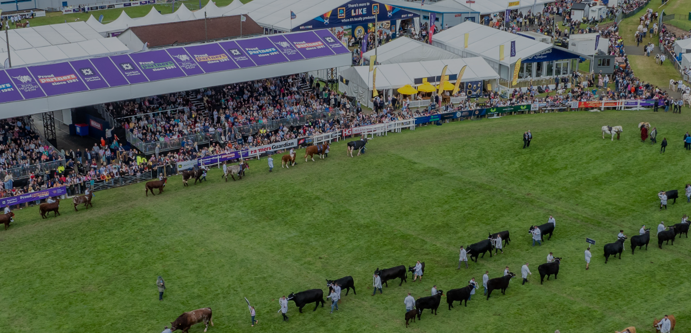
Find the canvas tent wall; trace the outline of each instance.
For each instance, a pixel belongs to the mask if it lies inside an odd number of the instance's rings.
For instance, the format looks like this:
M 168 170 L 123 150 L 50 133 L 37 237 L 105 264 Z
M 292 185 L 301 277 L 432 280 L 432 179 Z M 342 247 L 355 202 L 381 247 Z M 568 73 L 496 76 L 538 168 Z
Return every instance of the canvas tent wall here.
M 444 66 L 448 65 L 446 76 L 456 75 L 467 64 L 466 70 L 461 82 L 495 80 L 499 78 L 498 74 L 492 70 L 485 60 L 479 57 L 473 58 L 439 60 L 381 65 L 376 66 L 377 70 L 376 82 L 373 82 L 373 72 L 369 72 L 369 66 L 359 66 L 351 67 L 341 71 L 341 75 L 344 79 L 349 81 L 347 85 L 339 79 L 339 91 L 344 92 L 349 96 L 353 96 L 364 105 L 372 106 L 371 102 L 372 90 L 376 86 L 376 90 L 383 91 L 385 95 L 393 94 L 395 90 L 407 84 L 417 86 L 416 80 L 432 77 L 440 76 Z
M 425 61 L 433 60 L 454 59 L 460 58 L 460 56 L 437 47 L 414 40 L 407 37 L 400 37 L 392 41 L 377 48 L 377 64 L 386 64 Z M 373 49 L 363 55 L 368 64 L 371 56 L 375 54 L 375 50 Z
M 674 46 L 674 50 L 675 54 L 684 53 L 684 54 L 689 53 L 691 53 L 691 38 L 686 38 L 688 39 L 684 39 L 675 41 Z

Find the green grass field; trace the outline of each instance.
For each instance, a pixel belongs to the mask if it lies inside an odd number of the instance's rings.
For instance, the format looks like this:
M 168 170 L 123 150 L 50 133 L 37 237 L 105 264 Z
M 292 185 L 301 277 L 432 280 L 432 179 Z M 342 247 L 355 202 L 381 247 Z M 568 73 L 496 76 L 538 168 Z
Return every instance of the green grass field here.
M 209 332 L 280 332 L 404 332 L 404 298 L 409 291 L 416 297 L 427 296 L 433 284 L 444 291 L 465 286 L 472 276 L 479 280 L 486 269 L 497 278 L 507 264 L 518 275 L 522 264 L 529 261 L 534 275 L 524 287 L 519 278 L 513 280 L 505 296 L 496 291 L 488 302 L 478 294 L 465 306 L 448 311 L 444 296 L 437 317 L 425 311 L 421 320 L 411 325 L 410 332 L 593 332 L 610 332 L 634 325 L 641 332 L 651 332 L 653 318 L 668 313 L 677 316 L 677 332 L 691 332 L 690 239 L 678 239 L 674 246 L 656 247 L 655 229 L 658 222 L 678 223 L 691 206 L 682 198 L 666 211 L 658 211 L 657 191 L 679 189 L 691 181 L 688 171 L 691 153 L 683 149 L 681 140 L 691 118 L 688 108 L 683 114 L 640 112 L 569 113 L 517 116 L 425 127 L 373 139 L 365 156 L 346 158 L 344 142 L 334 144 L 329 159 L 299 164 L 288 170 L 279 168 L 269 174 L 265 159 L 253 161 L 247 177 L 238 182 L 222 182 L 216 169 L 210 173 L 208 182 L 183 188 L 179 177 L 172 177 L 163 195 L 145 197 L 143 184 L 96 193 L 93 209 L 74 212 L 67 201 L 62 204 L 62 216 L 41 221 L 37 207 L 17 211 L 16 222 L 8 231 L 0 231 L 0 305 L 0 326 L 3 332 L 159 332 L 184 311 L 205 307 L 213 308 L 215 326 Z M 300 314 L 291 301 L 288 323 L 282 322 L 277 301 L 281 295 L 325 286 L 325 278 L 337 278 L 352 274 L 359 294 L 345 296 L 338 311 L 330 316 L 328 307 Z M 512 241 L 499 256 L 481 258 L 468 269 L 456 270 L 459 247 L 485 239 L 488 233 L 509 229 Z M 414 264 L 417 259 L 427 264 L 424 282 L 390 283 L 383 295 L 371 296 L 371 277 L 374 269 Z M 631 238 L 644 223 L 654 229 L 650 248 L 631 255 L 628 240 L 623 258 L 604 263 L 602 245 L 614 241 L 620 228 Z M 529 225 L 545 223 L 550 214 L 558 220 L 554 236 L 541 247 L 530 247 Z M 636 125 L 641 121 L 649 121 L 670 143 L 665 155 L 659 153 L 659 144 L 641 143 Z M 564 259 L 558 279 L 539 284 L 538 266 L 550 251 Z M 622 141 L 602 140 L 600 127 L 606 125 L 623 125 Z M 596 239 L 590 271 L 584 271 L 585 237 Z M 156 276 L 164 276 L 169 287 L 163 302 L 157 301 Z M 259 325 L 252 328 L 243 296 L 256 306 Z M 535 134 L 531 148 L 522 150 L 522 132 L 529 129 Z M 197 325 L 190 332 L 203 332 L 203 326 Z

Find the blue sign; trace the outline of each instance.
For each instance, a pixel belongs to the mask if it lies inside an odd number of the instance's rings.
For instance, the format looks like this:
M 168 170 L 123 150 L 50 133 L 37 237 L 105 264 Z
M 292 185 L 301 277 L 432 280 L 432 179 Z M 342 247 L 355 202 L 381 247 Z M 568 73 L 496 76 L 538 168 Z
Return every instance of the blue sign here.
M 586 238 L 586 242 L 590 244 L 595 245 L 596 241 L 592 239 L 588 238 Z
M 575 59 L 580 57 L 573 53 L 563 50 L 562 50 L 553 47 L 543 51 L 539 53 L 529 57 L 522 60 L 522 63 L 528 63 L 543 62 L 559 60 L 570 59 Z
M 483 81 L 479 80 L 481 81 L 474 81 L 461 83 L 465 85 L 465 88 L 466 94 L 468 98 L 477 98 L 482 97 L 483 89 Z
M 333 10 L 331 10 L 301 25 L 293 28 L 293 31 L 301 31 L 353 25 L 364 25 L 375 22 L 375 15 L 378 22 L 392 21 L 420 17 L 417 14 L 391 6 L 371 1 L 357 0 L 352 0 Z
M 511 57 L 515 57 L 516 55 L 516 41 L 511 41 L 510 56 Z
M 597 51 L 599 43 L 600 37 L 599 33 L 597 36 L 596 34 L 595 43 L 595 51 Z

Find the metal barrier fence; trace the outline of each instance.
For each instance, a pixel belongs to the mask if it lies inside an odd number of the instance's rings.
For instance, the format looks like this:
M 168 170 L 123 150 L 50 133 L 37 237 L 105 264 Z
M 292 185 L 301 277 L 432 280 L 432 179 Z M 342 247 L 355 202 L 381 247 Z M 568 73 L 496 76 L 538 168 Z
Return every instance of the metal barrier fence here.
M 37 174 L 39 173 L 43 173 L 47 170 L 54 170 L 61 166 L 65 167 L 65 159 L 63 155 L 61 159 L 56 161 L 52 161 L 29 165 L 27 166 L 22 166 L 6 169 L 0 171 L 0 178 L 4 179 L 7 174 L 10 174 L 15 180 L 29 177 L 31 173 Z
M 122 175 L 119 177 L 111 179 L 107 181 L 98 181 L 94 182 L 93 186 L 93 190 L 96 191 L 104 190 L 112 188 L 119 187 L 141 182 L 146 181 L 153 179 L 153 171 L 146 171 L 137 176 Z M 84 190 L 80 185 L 79 190 Z M 69 189 L 68 192 L 69 195 Z
M 184 136 L 180 138 L 172 138 L 167 141 L 162 141 L 144 142 L 132 134 L 131 132 L 127 131 L 126 136 L 127 141 L 142 152 L 147 155 L 155 154 L 156 147 L 159 146 L 159 152 L 181 149 L 183 140 L 188 145 L 193 145 L 195 142 L 199 145 L 209 143 L 212 136 L 208 133 L 197 133 Z

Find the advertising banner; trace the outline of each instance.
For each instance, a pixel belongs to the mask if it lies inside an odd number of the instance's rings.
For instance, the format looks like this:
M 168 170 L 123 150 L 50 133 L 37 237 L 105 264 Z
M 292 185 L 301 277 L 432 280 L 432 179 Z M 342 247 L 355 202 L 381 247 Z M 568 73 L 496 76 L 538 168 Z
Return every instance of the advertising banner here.
M 256 147 L 249 149 L 249 155 L 253 156 L 259 154 L 271 152 L 288 148 L 298 147 L 298 142 L 297 138 L 292 140 L 287 141 Z
M 287 40 L 286 40 L 285 36 L 281 35 L 273 35 L 268 37 L 267 37 L 278 49 L 288 60 L 292 61 L 301 60 L 305 59 L 301 51 L 300 53 L 297 48 Z
M 624 101 L 624 106 L 627 107 L 635 107 L 640 105 L 642 107 L 654 107 L 655 100 L 626 100 L 628 101 Z M 659 103 L 663 105 L 665 104 L 661 103 Z
M 244 150 L 246 151 L 239 152 L 241 151 L 236 151 L 228 153 L 210 156 L 198 159 L 197 161 L 200 166 L 220 163 L 225 161 L 232 160 L 237 160 L 242 157 L 244 158 L 248 156 L 248 151 Z
M 268 39 L 264 38 L 255 39 L 237 40 L 236 42 L 254 62 L 259 66 L 284 62 L 288 59 L 282 54 L 278 50 Z
M 42 89 L 27 68 L 15 68 L 13 69 L 7 69 L 6 71 L 9 76 L 16 87 L 25 99 L 30 99 L 42 97 L 46 96 Z
M 198 165 L 198 161 L 195 159 L 196 160 L 187 161 L 177 162 L 177 170 L 180 171 L 192 169 L 197 165 Z
M 117 68 L 125 77 L 131 84 L 142 83 L 149 81 L 145 75 L 128 55 L 119 55 L 117 56 L 110 56 L 111 60 L 115 63 Z
M 0 199 L 0 208 L 3 208 L 7 206 L 15 205 L 49 198 L 50 197 L 57 197 L 66 194 L 66 187 L 60 187 L 58 188 L 52 188 L 40 191 L 30 193 L 22 194 L 18 196 L 9 197 Z
M 487 112 L 490 113 L 502 113 L 513 112 L 526 111 L 530 111 L 531 109 L 531 105 L 529 104 L 525 104 L 523 105 L 519 105 L 507 106 L 501 107 L 487 108 Z
M 597 108 L 602 106 L 602 103 L 599 101 L 582 101 L 578 103 L 578 107 L 581 108 Z
M 166 49 L 166 50 L 176 63 L 181 70 L 188 76 L 193 75 L 203 74 L 204 72 L 199 65 L 193 59 L 185 49 L 181 47 L 177 48 Z
M 475 109 L 477 110 L 473 110 L 461 111 L 461 117 L 469 117 L 473 116 L 477 117 L 484 116 L 486 115 L 487 109 Z
M 227 53 L 231 58 L 240 68 L 244 68 L 255 67 L 256 65 L 250 58 L 244 50 L 236 43 L 232 41 L 222 42 L 218 44 L 227 52 Z
M 21 100 L 23 99 L 21 95 L 6 72 L 0 70 L 0 103 L 4 103 L 9 102 Z
M 465 83 L 466 93 L 467 97 L 472 98 L 477 98 L 482 97 L 483 83 L 483 81 L 470 81 L 472 82 L 467 82 Z
M 401 9 L 371 1 L 353 0 L 339 7 L 335 10 L 331 10 L 297 27 L 292 29 L 298 31 L 328 28 L 334 26 L 341 26 L 374 22 L 376 17 L 378 21 L 408 19 L 420 16 L 413 13 Z
M 301 54 L 303 54 L 307 58 L 313 58 L 325 56 L 334 55 L 334 52 L 313 32 L 305 32 L 303 33 L 287 35 L 284 37 L 293 44 Z
M 72 67 L 67 63 L 60 63 L 56 64 L 53 64 L 37 66 L 33 66 L 29 68 L 34 77 L 46 94 L 48 96 L 60 95 L 70 93 L 78 92 L 87 90 L 86 86 L 77 75 Z
M 164 80 L 186 76 L 164 49 L 151 51 L 131 54 L 129 55 L 136 63 L 149 80 L 150 81 Z
M 228 70 L 237 69 L 238 67 L 231 59 L 228 54 L 224 51 L 222 47 L 217 44 L 205 44 L 201 45 L 183 47 L 191 56 L 191 60 L 195 61 L 205 73 Z
M 105 88 L 110 87 L 107 83 L 95 68 L 95 66 L 88 60 L 79 60 L 77 61 L 71 61 L 70 65 L 74 68 L 81 79 L 87 86 L 91 90 Z
M 130 84 L 123 75 L 117 68 L 111 59 L 107 57 L 102 58 L 89 59 L 90 61 L 95 67 L 111 88 L 112 87 L 126 85 Z
M 340 42 L 339 42 L 331 32 L 327 30 L 318 30 L 314 32 L 331 50 L 337 54 L 346 54 L 351 52 Z

